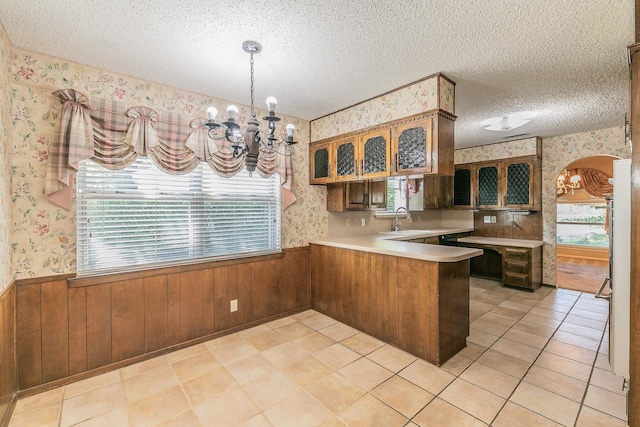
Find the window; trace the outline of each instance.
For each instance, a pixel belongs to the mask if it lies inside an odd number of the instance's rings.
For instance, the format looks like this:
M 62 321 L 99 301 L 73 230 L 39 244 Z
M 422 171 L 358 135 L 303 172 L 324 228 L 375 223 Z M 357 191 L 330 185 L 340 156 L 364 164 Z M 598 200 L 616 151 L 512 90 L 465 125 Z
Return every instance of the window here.
M 596 247 L 608 248 L 609 244 L 609 239 L 605 229 L 606 217 L 606 204 L 603 202 L 592 203 L 558 203 L 557 208 L 557 245 L 564 245 Z
M 81 161 L 77 177 L 77 210 L 78 276 L 154 267 L 207 259 L 221 259 L 278 252 L 281 248 L 280 233 L 280 195 L 279 178 L 276 174 L 267 179 L 255 175 L 251 178 L 245 170 L 232 178 L 219 177 L 205 164 L 200 164 L 196 170 L 184 175 L 169 175 L 158 169 L 148 158 L 140 156 L 133 164 L 122 170 L 110 171 L 89 160 Z

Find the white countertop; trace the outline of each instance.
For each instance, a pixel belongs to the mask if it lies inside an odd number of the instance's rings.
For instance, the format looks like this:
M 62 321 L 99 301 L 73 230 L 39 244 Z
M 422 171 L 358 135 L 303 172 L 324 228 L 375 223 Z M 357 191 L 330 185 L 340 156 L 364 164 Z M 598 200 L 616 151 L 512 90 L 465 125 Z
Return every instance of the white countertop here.
M 407 242 L 403 240 L 467 232 L 472 232 L 474 229 L 464 228 L 455 228 L 439 227 L 425 230 L 406 230 L 395 232 L 383 232 L 374 234 L 326 238 L 313 240 L 309 243 L 361 251 L 438 262 L 456 262 L 482 255 L 483 251 L 479 249 Z
M 483 237 L 477 236 L 471 236 L 467 237 L 459 238 L 458 237 L 457 242 L 483 244 L 501 246 L 519 247 L 530 248 L 535 248 L 543 245 L 543 241 L 533 240 L 514 239 L 502 238 Z

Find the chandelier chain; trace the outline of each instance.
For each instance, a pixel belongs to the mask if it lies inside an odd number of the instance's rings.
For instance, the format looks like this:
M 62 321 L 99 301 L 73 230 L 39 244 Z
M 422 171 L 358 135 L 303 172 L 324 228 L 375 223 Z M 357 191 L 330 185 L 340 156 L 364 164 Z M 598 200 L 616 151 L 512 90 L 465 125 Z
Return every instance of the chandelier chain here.
M 251 106 L 251 116 L 253 117 L 255 116 L 254 105 L 254 56 L 253 52 L 250 52 L 250 84 Z

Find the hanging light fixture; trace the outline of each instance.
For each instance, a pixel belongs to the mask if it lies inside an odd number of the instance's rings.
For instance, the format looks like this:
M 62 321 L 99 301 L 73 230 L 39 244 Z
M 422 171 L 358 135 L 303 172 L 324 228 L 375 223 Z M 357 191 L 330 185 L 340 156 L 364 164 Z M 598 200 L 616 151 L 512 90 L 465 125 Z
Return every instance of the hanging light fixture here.
M 284 154 L 273 150 L 273 142 L 279 139 L 275 136 L 276 124 L 281 119 L 275 115 L 275 108 L 277 104 L 277 99 L 271 96 L 266 99 L 268 114 L 262 119 L 268 121 L 268 131 L 264 142 L 260 132 L 259 125 L 254 108 L 254 55 L 260 52 L 262 48 L 258 42 L 252 41 L 245 41 L 242 45 L 244 51 L 250 54 L 250 74 L 251 116 L 247 122 L 247 128 L 242 132 L 236 121 L 238 114 L 238 108 L 234 105 L 228 105 L 227 110 L 228 119 L 224 122 L 220 123 L 215 122 L 218 112 L 214 106 L 207 108 L 208 121 L 204 125 L 209 129 L 208 134 L 211 139 L 225 139 L 232 144 L 234 157 L 245 156 L 245 168 L 251 173 L 255 170 L 262 147 L 280 154 Z M 287 147 L 297 143 L 292 137 L 296 127 L 291 123 L 286 126 L 286 136 L 283 140 Z M 224 130 L 224 135 L 218 135 L 218 129 Z
M 557 195 L 561 195 L 569 193 L 574 194 L 574 190 L 581 188 L 580 183 L 581 178 L 579 174 L 571 175 L 567 169 L 564 169 L 560 174 L 557 179 Z

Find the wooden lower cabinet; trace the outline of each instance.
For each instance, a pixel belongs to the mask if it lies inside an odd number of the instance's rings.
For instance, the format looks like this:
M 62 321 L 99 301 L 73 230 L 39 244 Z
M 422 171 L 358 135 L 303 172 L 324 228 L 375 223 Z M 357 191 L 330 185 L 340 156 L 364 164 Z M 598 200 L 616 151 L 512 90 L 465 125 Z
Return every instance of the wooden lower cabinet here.
M 469 329 L 469 260 L 452 263 L 440 263 L 311 244 L 310 248 L 311 272 L 311 292 L 312 308 L 372 336 L 402 349 L 438 366 L 445 362 L 465 347 Z

